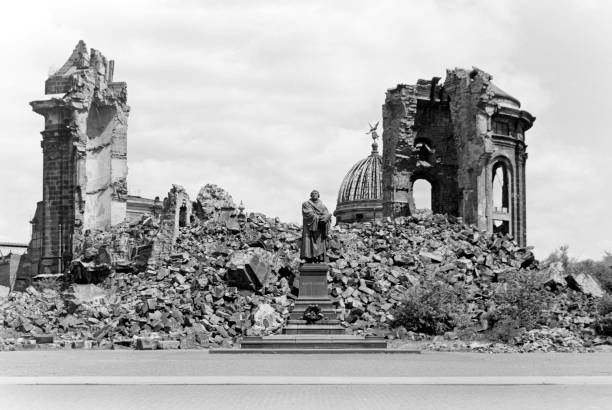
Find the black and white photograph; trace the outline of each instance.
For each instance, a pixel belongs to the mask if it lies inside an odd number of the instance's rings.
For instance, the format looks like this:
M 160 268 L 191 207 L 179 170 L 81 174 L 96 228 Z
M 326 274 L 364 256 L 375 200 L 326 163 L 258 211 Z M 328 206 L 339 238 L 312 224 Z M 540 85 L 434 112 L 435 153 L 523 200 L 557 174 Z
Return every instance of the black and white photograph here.
M 2 4 L 0 23 L 0 408 L 9 410 L 300 409 L 538 410 L 612 409 L 612 121 L 612 3 L 604 0 L 54 0 L 24 0 Z

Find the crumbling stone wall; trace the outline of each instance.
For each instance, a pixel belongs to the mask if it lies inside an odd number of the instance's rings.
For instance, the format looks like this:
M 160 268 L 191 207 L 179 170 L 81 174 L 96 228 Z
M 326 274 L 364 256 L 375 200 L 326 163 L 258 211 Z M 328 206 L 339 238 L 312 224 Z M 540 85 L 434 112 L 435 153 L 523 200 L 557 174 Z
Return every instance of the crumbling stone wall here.
M 202 220 L 213 220 L 217 222 L 226 222 L 237 216 L 237 207 L 231 195 L 215 184 L 207 184 L 200 189 L 195 203 L 194 204 L 194 213 Z
M 442 86 L 438 85 L 439 78 L 435 77 L 430 81 L 419 80 L 416 85 L 400 85 L 388 91 L 383 109 L 383 212 L 385 216 L 406 216 L 414 213 L 415 209 L 412 188 L 416 180 L 425 178 L 432 186 L 432 211 L 462 217 L 466 222 L 488 231 L 498 231 L 514 235 L 521 244 L 526 244 L 525 175 L 526 147 L 523 133 L 532 126 L 536 118 L 520 108 L 520 102 L 493 84 L 491 75 L 479 69 L 468 70 L 457 68 L 449 71 Z M 503 169 L 502 206 L 493 206 L 493 184 L 497 168 Z
M 188 227 L 190 224 L 192 212 L 192 203 L 186 190 L 180 185 L 173 184 L 171 189 L 168 194 L 163 203 L 163 219 L 171 221 L 173 225 L 173 243 L 180 227 Z
M 383 112 L 383 172 L 382 176 L 383 194 L 383 215 L 410 215 L 409 206 L 412 186 L 411 179 L 411 174 L 408 170 L 412 167 L 411 158 L 411 153 L 414 142 L 414 124 L 417 108 L 416 87 L 400 84 L 394 89 L 388 90 Z
M 159 230 L 153 242 L 151 254 L 148 264 L 156 267 L 160 260 L 169 256 L 172 251 L 173 246 L 179 233 L 179 228 L 189 226 L 191 222 L 192 208 L 193 205 L 185 189 L 179 185 L 173 184 L 167 196 L 163 201 L 163 205 L 162 212 L 160 216 Z
M 32 110 L 45 117 L 45 127 L 42 132 L 43 166 L 43 196 L 41 216 L 38 225 L 42 239 L 38 273 L 52 273 L 60 271 L 80 248 L 84 232 L 88 230 L 104 230 L 124 220 L 126 215 L 127 177 L 127 121 L 129 113 L 126 83 L 113 81 L 114 62 L 106 59 L 99 51 L 92 49 L 89 53 L 84 42 L 80 41 L 65 64 L 45 82 L 45 94 L 53 95 L 49 100 L 31 101 Z

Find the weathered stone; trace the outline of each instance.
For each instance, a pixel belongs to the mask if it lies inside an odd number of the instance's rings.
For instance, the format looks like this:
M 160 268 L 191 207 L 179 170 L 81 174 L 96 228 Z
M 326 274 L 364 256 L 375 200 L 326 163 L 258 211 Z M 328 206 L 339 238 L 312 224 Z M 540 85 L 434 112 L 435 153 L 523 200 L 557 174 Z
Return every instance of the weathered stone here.
M 542 284 L 549 287 L 553 290 L 563 287 L 567 285 L 565 278 L 566 276 L 565 271 L 561 262 L 552 262 L 549 266 L 539 273 L 541 280 Z
M 77 301 L 82 302 L 92 302 L 96 301 L 99 302 L 105 300 L 107 296 L 105 291 L 96 285 L 90 284 L 85 285 L 73 284 L 72 287 L 74 296 Z
M 574 273 L 576 274 L 571 274 L 566 277 L 566 280 L 569 287 L 595 297 L 603 297 L 604 292 L 601 286 L 597 280 L 591 275 L 587 273 Z
M 104 230 L 126 218 L 127 183 L 126 133 L 129 110 L 125 83 L 113 81 L 114 62 L 107 60 L 99 51 L 92 49 L 89 53 L 84 42 L 80 41 L 66 63 L 46 80 L 45 94 L 64 94 L 59 98 L 30 102 L 35 112 L 45 117 L 45 131 L 43 135 L 43 185 L 47 194 L 43 201 L 39 202 L 33 224 L 33 236 L 29 252 L 35 273 L 62 273 L 64 266 L 55 259 L 62 257 L 65 249 L 70 249 L 69 253 L 87 247 L 84 233 L 90 230 Z M 66 206 L 66 197 L 74 201 L 70 206 Z M 35 239 L 43 237 L 55 239 L 42 241 Z
M 443 260 L 444 260 L 442 256 L 438 254 L 429 252 L 422 251 L 418 254 L 423 260 L 428 261 L 439 263 L 443 262 Z
M 520 108 L 520 102 L 494 85 L 489 74 L 476 68 L 469 70 L 456 68 L 447 72 L 443 87 L 439 85 L 439 76 L 429 80 L 418 80 L 416 85 L 399 84 L 387 92 L 383 113 L 382 203 L 384 216 L 392 217 L 414 215 L 416 211 L 413 195 L 414 180 L 425 179 L 437 188 L 438 193 L 432 196 L 431 208 L 434 213 L 453 215 L 483 230 L 511 233 L 522 246 L 526 243 L 525 198 L 525 168 L 526 150 L 524 135 L 536 118 Z M 514 194 L 503 196 L 500 204 L 493 202 L 494 177 L 501 182 L 505 190 Z M 479 241 L 479 237 L 466 239 Z
M 229 284 L 236 286 L 242 289 L 259 289 L 265 286 L 271 269 L 270 265 L 267 260 L 267 256 L 266 251 L 253 249 L 247 252 L 243 251 L 234 252 L 231 256 L 227 265 L 228 269 L 227 275 Z
M 46 334 L 44 335 L 38 335 L 34 336 L 34 340 L 35 340 L 37 344 L 49 344 L 54 342 L 54 338 L 53 335 Z
M 171 350 L 178 349 L 180 346 L 180 341 L 172 340 L 161 340 L 157 342 L 159 349 L 166 350 Z

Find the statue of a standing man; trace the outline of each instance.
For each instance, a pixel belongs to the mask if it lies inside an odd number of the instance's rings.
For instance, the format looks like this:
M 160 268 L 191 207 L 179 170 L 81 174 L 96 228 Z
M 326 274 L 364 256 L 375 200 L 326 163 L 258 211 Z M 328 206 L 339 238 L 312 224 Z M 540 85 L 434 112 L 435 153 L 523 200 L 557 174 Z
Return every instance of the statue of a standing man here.
M 324 262 L 327 248 L 327 243 L 331 222 L 331 215 L 325 206 L 319 198 L 320 194 L 317 190 L 313 190 L 310 195 L 310 199 L 302 204 L 303 228 L 302 243 L 300 257 L 306 260 L 307 263 L 311 263 Z

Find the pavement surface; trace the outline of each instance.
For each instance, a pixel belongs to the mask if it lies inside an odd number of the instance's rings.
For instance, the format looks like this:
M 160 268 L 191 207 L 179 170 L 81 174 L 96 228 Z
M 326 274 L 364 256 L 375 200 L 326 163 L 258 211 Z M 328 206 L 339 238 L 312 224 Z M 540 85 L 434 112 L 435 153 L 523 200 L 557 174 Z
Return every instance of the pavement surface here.
M 304 355 L 210 355 L 205 351 L 105 351 L 62 350 L 42 351 L 0 352 L 0 408 L 13 409 L 193 409 L 273 409 L 277 408 L 312 409 L 410 409 L 612 409 L 612 353 L 576 354 L 518 354 L 424 353 L 420 355 L 338 355 L 326 354 Z

